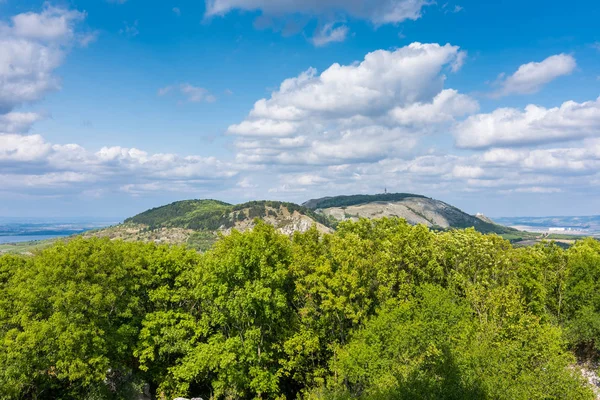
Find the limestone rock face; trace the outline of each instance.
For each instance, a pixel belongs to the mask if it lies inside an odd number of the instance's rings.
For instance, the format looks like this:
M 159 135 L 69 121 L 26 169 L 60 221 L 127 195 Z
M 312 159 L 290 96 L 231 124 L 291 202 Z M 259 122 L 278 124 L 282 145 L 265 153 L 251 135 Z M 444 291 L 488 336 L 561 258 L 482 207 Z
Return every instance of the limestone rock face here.
M 409 223 L 414 225 L 423 224 L 430 227 L 451 228 L 453 227 L 458 228 L 473 226 L 477 227 L 481 225 L 490 223 L 468 214 L 448 204 L 438 200 L 421 197 L 408 197 L 398 201 L 376 201 L 363 204 L 352 205 L 343 207 L 333 207 L 318 209 L 316 211 L 326 216 L 335 218 L 337 220 L 356 220 L 360 218 L 366 218 L 371 219 L 385 217 L 397 217 L 405 219 Z

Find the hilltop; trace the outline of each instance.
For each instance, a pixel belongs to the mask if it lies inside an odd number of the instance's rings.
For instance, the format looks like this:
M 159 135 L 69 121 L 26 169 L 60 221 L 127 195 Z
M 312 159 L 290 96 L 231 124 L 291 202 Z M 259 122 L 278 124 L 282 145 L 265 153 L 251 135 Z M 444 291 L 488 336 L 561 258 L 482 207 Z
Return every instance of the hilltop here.
M 244 232 L 255 227 L 255 218 L 261 219 L 277 228 L 279 232 L 290 235 L 296 232 L 304 232 L 314 225 L 322 232 L 333 232 L 340 221 L 364 218 L 398 217 L 406 219 L 411 225 L 422 224 L 438 230 L 473 227 L 480 232 L 504 234 L 518 232 L 514 229 L 499 225 L 468 214 L 446 203 L 420 195 L 405 193 L 391 193 L 389 194 L 338 196 L 310 200 L 300 205 L 293 203 L 274 201 L 254 201 L 236 205 L 213 199 L 179 201 L 166 205 L 150 209 L 127 219 L 121 224 L 107 228 L 85 233 L 86 237 L 97 236 L 128 241 L 137 241 L 178 244 L 186 244 L 199 250 L 207 250 L 218 238 L 219 234 L 227 235 L 234 229 Z
M 148 210 L 125 220 L 122 224 L 100 230 L 87 232 L 85 236 L 94 236 L 107 237 L 129 241 L 150 241 L 164 243 L 181 244 L 185 243 L 199 250 L 208 249 L 217 239 L 219 234 L 229 234 L 233 228 L 241 232 L 253 229 L 256 217 L 276 227 L 279 232 L 289 235 L 296 231 L 303 232 L 315 225 L 320 232 L 333 232 L 333 225 L 330 220 L 308 208 L 296 204 L 276 201 L 256 201 L 235 205 L 216 200 L 208 200 L 190 200 L 180 201 Z
M 471 215 L 447 203 L 420 195 L 405 193 L 391 193 L 387 194 L 339 196 L 308 200 L 303 205 L 326 217 L 337 221 L 350 220 L 356 220 L 363 218 L 397 217 L 406 219 L 411 225 L 423 224 L 434 229 L 464 228 L 473 227 L 477 230 L 484 233 L 496 233 L 503 234 L 516 231 L 517 230 L 496 224 L 490 220 Z

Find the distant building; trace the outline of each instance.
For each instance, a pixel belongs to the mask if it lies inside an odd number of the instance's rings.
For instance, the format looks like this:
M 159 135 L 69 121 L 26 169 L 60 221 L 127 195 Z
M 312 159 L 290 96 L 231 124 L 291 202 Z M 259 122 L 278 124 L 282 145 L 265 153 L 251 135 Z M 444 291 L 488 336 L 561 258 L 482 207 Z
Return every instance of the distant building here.
M 566 228 L 560 227 L 550 227 L 548 230 L 548 231 L 553 232 L 562 232 L 566 231 Z

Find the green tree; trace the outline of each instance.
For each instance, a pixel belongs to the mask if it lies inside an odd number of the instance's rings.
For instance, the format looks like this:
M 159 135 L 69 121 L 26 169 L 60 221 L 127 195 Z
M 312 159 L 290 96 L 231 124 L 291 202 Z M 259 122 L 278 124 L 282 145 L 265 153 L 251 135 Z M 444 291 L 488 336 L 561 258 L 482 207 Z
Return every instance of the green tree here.
M 587 358 L 596 357 L 600 349 L 600 242 L 590 238 L 578 242 L 567 251 L 569 275 L 567 284 L 565 309 L 568 321 L 566 322 L 571 342 L 577 347 L 581 355 Z
M 575 361 L 568 351 L 560 329 L 542 322 L 540 318 L 525 312 L 513 290 L 505 290 L 490 299 L 490 315 L 480 320 L 465 300 L 458 297 L 450 290 L 431 285 L 424 285 L 417 289 L 415 298 L 388 302 L 375 317 L 369 320 L 364 329 L 357 330 L 348 344 L 337 349 L 332 361 L 329 389 L 312 392 L 315 398 L 423 399 L 593 399 L 593 392 L 583 384 L 584 379 L 568 366 Z
M 293 287 L 289 267 L 291 260 L 291 243 L 287 237 L 276 232 L 274 227 L 258 222 L 253 231 L 243 234 L 236 231 L 220 240 L 212 250 L 205 254 L 197 268 L 185 272 L 182 279 L 187 283 L 169 299 L 186 305 L 184 309 L 156 311 L 146 316 L 139 351 L 144 368 L 149 368 L 159 354 L 161 361 L 170 361 L 169 373 L 161 378 L 160 390 L 167 395 L 200 394 L 217 398 L 258 398 L 279 396 L 285 389 L 285 383 L 282 379 L 281 360 L 284 355 L 282 345 L 296 326 L 296 316 L 291 306 Z

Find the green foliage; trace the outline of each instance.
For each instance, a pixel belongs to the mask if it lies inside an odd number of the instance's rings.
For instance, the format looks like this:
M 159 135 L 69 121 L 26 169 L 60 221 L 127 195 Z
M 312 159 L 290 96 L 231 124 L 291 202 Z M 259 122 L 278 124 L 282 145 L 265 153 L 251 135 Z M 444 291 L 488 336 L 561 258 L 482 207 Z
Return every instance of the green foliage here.
M 151 209 L 126 220 L 125 223 L 134 223 L 143 224 L 151 226 L 158 226 L 177 225 L 183 223 L 188 220 L 193 216 L 203 216 L 203 214 L 210 214 L 214 212 L 223 212 L 228 210 L 231 205 L 217 200 L 189 200 L 185 201 L 179 201 L 163 206 Z
M 346 207 L 380 201 L 388 202 L 393 201 L 400 201 L 409 198 L 426 198 L 425 196 L 406 193 L 384 193 L 386 194 L 366 195 L 354 195 L 344 196 L 328 197 L 320 199 L 311 200 L 305 203 L 308 208 L 313 209 L 340 207 Z
M 164 262 L 170 253 L 181 252 L 176 248 L 160 248 L 152 245 L 130 244 L 99 239 L 88 240 L 76 239 L 67 244 L 59 243 L 33 258 L 0 257 L 0 265 L 12 271 L 3 293 L 0 316 L 0 333 L 2 340 L 0 351 L 0 392 L 11 398 L 31 397 L 58 398 L 84 397 L 91 392 L 102 391 L 110 393 L 112 398 L 117 398 L 138 379 L 137 361 L 132 354 L 145 311 L 147 291 L 156 279 L 153 275 L 152 266 Z
M 189 200 L 176 202 L 168 205 L 152 209 L 125 220 L 125 223 L 131 223 L 147 225 L 150 230 L 165 227 L 176 227 L 190 229 L 197 231 L 216 231 L 223 227 L 230 228 L 234 226 L 236 221 L 242 221 L 247 219 L 264 218 L 268 216 L 278 216 L 277 211 L 281 209 L 287 209 L 288 213 L 299 212 L 326 226 L 334 226 L 331 220 L 307 208 L 291 203 L 272 201 L 254 201 L 237 205 L 232 205 L 216 200 Z M 196 242 L 201 238 L 197 237 L 191 240 Z
M 566 286 L 565 303 L 565 309 L 568 320 L 568 330 L 572 342 L 578 345 L 580 351 L 584 352 L 587 357 L 595 355 L 600 351 L 600 242 L 590 238 L 577 243 L 568 250 L 568 266 L 569 274 Z
M 424 285 L 417 290 L 414 297 L 398 302 L 390 302 L 381 309 L 377 316 L 369 321 L 364 328 L 357 331 L 348 345 L 338 348 L 332 360 L 333 378 L 330 382 L 330 389 L 324 397 L 328 398 L 427 399 L 583 399 L 592 397 L 590 389 L 583 386 L 583 379 L 568 367 L 575 359 L 566 352 L 560 329 L 540 322 L 539 318 L 521 312 L 517 301 L 508 302 L 510 310 L 500 315 L 490 312 L 481 320 L 465 300 L 438 286 Z M 490 311 L 502 306 L 492 297 L 489 301 Z
M 244 235 L 236 232 L 220 241 L 203 259 L 196 269 L 188 271 L 180 289 L 192 307 L 174 307 L 165 314 L 164 310 L 148 314 L 145 321 L 139 351 L 143 368 L 149 369 L 159 354 L 165 362 L 171 357 L 180 355 L 161 379 L 161 389 L 169 395 L 186 394 L 192 387 L 209 389 L 209 393 L 218 398 L 227 397 L 242 398 L 278 395 L 281 391 L 280 378 L 280 361 L 283 355 L 281 344 L 294 328 L 296 319 L 292 308 L 290 295 L 292 284 L 289 266 L 291 259 L 291 244 L 287 238 L 276 233 L 273 227 L 261 223 L 250 233 Z M 173 345 L 172 338 L 181 339 L 180 345 Z M 176 299 L 181 303 L 183 296 L 176 295 Z M 211 378 L 209 382 L 205 382 L 206 376 Z
M 259 221 L 252 231 L 222 237 L 209 248 L 216 236 L 205 231 L 192 236 L 187 248 L 94 239 L 58 243 L 31 257 L 11 255 L 0 256 L 0 398 L 113 399 L 135 398 L 147 386 L 155 398 L 200 397 L 207 399 L 292 398 L 357 399 L 590 399 L 594 396 L 574 367 L 575 355 L 596 360 L 600 350 L 600 242 L 584 239 L 566 251 L 550 242 L 517 250 L 499 236 L 482 234 L 473 229 L 436 232 L 398 219 L 364 220 L 340 223 L 335 234 L 322 234 L 315 228 L 290 238 Z M 237 206 L 203 204 L 208 208 L 227 207 L 232 218 L 267 215 L 284 206 L 296 210 L 286 203 L 260 202 Z M 202 255 L 191 248 L 206 250 Z
M 218 235 L 214 232 L 198 231 L 200 232 L 195 232 L 190 235 L 187 242 L 188 247 L 203 252 L 208 250 L 215 244 L 218 239 Z
M 126 220 L 125 223 L 132 223 L 148 225 L 153 229 L 159 227 L 180 227 L 198 230 L 216 230 L 223 225 L 232 225 L 229 216 L 232 205 L 216 200 L 189 200 L 187 201 L 181 201 L 146 211 Z

